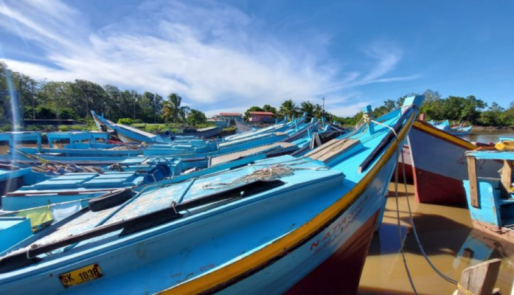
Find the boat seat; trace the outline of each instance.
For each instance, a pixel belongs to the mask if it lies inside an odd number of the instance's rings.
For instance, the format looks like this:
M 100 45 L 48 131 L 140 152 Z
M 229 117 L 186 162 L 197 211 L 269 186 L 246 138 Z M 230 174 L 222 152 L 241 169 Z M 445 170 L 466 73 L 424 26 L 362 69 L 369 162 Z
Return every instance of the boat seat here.
M 353 139 L 332 139 L 332 140 L 323 145 L 307 154 L 305 156 L 312 159 L 321 161 L 327 163 L 334 159 L 336 157 L 342 154 L 342 152 L 356 145 L 360 141 Z

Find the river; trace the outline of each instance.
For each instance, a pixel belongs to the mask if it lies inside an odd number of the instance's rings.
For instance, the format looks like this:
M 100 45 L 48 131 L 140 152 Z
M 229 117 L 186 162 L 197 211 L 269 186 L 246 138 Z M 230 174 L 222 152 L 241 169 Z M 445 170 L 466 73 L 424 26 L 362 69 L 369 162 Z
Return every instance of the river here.
M 508 248 L 514 246 L 499 241 L 492 247 L 486 246 L 480 238 L 482 233 L 473 229 L 467 208 L 463 208 L 417 203 L 414 198 L 414 187 L 409 184 L 407 197 L 400 188 L 399 205 L 402 234 L 408 233 L 405 239 L 405 252 L 407 264 L 415 286 L 419 294 L 452 294 L 457 287 L 441 279 L 425 260 L 418 247 L 412 231 L 408 216 L 407 198 L 409 198 L 413 213 L 414 222 L 418 232 L 420 240 L 429 258 L 436 267 L 446 275 L 458 281 L 463 269 L 487 259 L 498 258 L 502 259 L 499 279 L 496 286 L 500 288 L 503 294 L 510 294 L 514 277 L 514 253 L 505 253 Z M 361 278 L 359 290 L 359 294 L 413 294 L 405 269 L 402 257 L 399 251 L 400 247 L 393 184 L 391 184 L 384 217 L 384 222 L 379 231 L 374 235 Z

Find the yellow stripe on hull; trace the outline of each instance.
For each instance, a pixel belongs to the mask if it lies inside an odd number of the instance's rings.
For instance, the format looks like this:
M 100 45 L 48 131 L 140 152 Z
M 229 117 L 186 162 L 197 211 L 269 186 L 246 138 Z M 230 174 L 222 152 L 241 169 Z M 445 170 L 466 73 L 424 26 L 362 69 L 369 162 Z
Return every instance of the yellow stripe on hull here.
M 311 220 L 285 236 L 284 236 L 267 246 L 235 262 L 192 280 L 163 291 L 159 294 L 195 294 L 206 292 L 237 277 L 262 265 L 303 241 L 306 237 L 320 229 L 347 208 L 357 198 L 362 194 L 380 170 L 395 153 L 399 143 L 406 137 L 409 129 L 404 127 L 398 135 L 399 140 L 395 142 L 388 148 L 384 154 L 371 169 L 355 187 L 333 204 Z M 410 126 L 416 117 L 413 113 L 405 126 Z

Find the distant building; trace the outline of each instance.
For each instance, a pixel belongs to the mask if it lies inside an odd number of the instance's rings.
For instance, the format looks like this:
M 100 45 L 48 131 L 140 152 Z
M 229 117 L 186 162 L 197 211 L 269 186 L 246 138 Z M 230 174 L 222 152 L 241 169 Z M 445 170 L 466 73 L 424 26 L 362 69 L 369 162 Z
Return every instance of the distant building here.
M 220 112 L 219 119 L 221 119 L 229 122 L 230 125 L 235 124 L 235 120 L 236 118 L 240 119 L 242 118 L 242 114 L 240 113 L 234 113 L 226 112 L 222 112 L 221 114 Z
M 269 123 L 274 122 L 274 114 L 271 112 L 265 112 L 255 111 L 253 112 L 249 112 L 249 117 L 248 121 L 250 122 L 254 122 Z

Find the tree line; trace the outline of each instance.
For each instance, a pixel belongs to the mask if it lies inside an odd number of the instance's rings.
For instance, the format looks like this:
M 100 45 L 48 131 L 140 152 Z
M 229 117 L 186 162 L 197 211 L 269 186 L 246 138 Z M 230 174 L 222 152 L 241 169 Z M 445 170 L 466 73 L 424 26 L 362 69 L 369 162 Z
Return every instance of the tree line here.
M 448 120 L 455 122 L 464 123 L 477 126 L 493 126 L 497 127 L 514 126 L 514 102 L 510 103 L 509 108 L 505 109 L 495 102 L 489 104 L 482 100 L 472 95 L 464 97 L 451 95 L 444 98 L 436 91 L 428 90 L 423 93 L 426 97 L 420 111 L 426 115 L 426 120 L 433 120 L 437 121 Z M 389 111 L 402 105 L 405 98 L 413 94 L 409 94 L 394 100 L 386 100 L 383 105 L 374 110 L 375 115 L 381 115 Z
M 121 90 L 116 86 L 109 84 L 102 86 L 94 82 L 78 79 L 72 82 L 38 81 L 26 75 L 10 70 L 5 63 L 0 63 L 0 124 L 12 124 L 16 115 L 22 117 L 18 119 L 73 119 L 84 123 L 90 115 L 91 110 L 104 115 L 115 123 L 120 119 L 129 119 L 133 122 L 162 123 L 166 122 L 196 124 L 205 123 L 206 119 L 205 114 L 197 110 L 191 109 L 182 105 L 182 98 L 176 94 L 170 94 L 165 100 L 161 95 L 147 91 L 140 92 L 133 90 Z
M 498 103 L 494 102 L 489 106 L 487 103 L 471 95 L 466 97 L 454 96 L 449 96 L 443 99 L 437 91 L 428 90 L 423 93 L 425 96 L 425 100 L 421 108 L 420 112 L 425 114 L 427 120 L 433 120 L 437 121 L 448 120 L 455 122 L 463 122 L 471 125 L 486 126 L 514 126 L 514 102 L 511 103 L 508 109 L 501 107 Z M 291 100 L 286 100 L 280 106 L 278 110 L 270 105 L 264 105 L 263 107 L 255 106 L 250 107 L 245 113 L 246 119 L 251 111 L 265 111 L 274 113 L 278 118 L 296 116 L 306 113 L 308 117 L 325 118 L 330 121 L 334 121 L 347 126 L 356 125 L 362 117 L 362 112 L 350 117 L 340 117 L 324 110 L 324 107 L 319 104 L 314 104 L 309 101 L 305 101 L 298 104 Z M 373 109 L 373 116 L 379 117 L 401 106 L 407 96 L 418 95 L 415 93 L 411 93 L 395 99 L 384 100 L 383 104 Z
M 111 84 L 102 86 L 94 82 L 78 79 L 72 82 L 38 81 L 26 75 L 10 70 L 5 63 L 0 62 L 0 124 L 9 124 L 14 121 L 13 114 L 20 113 L 24 119 L 73 119 L 85 122 L 90 115 L 90 110 L 94 110 L 98 113 L 104 113 L 106 117 L 114 121 L 125 118 L 125 122 L 170 123 L 196 125 L 206 123 L 206 117 L 204 113 L 198 110 L 188 108 L 182 104 L 182 98 L 173 92 L 166 97 L 148 91 L 122 90 Z M 490 105 L 474 96 L 449 96 L 444 98 L 436 91 L 428 90 L 423 93 L 426 97 L 421 112 L 426 114 L 428 120 L 450 120 L 456 122 L 466 122 L 473 125 L 488 126 L 514 126 L 514 102 L 506 109 L 494 102 Z M 278 118 L 297 116 L 307 112 L 308 117 L 323 118 L 345 125 L 354 125 L 361 119 L 361 113 L 351 117 L 340 117 L 325 110 L 324 106 L 306 101 L 298 103 L 290 99 L 285 101 L 277 108 L 267 104 L 263 106 L 252 106 L 245 113 L 246 119 L 250 111 L 265 111 L 274 113 Z M 389 99 L 373 110 L 375 118 L 401 106 L 406 96 L 414 94 L 409 94 L 395 99 Z

